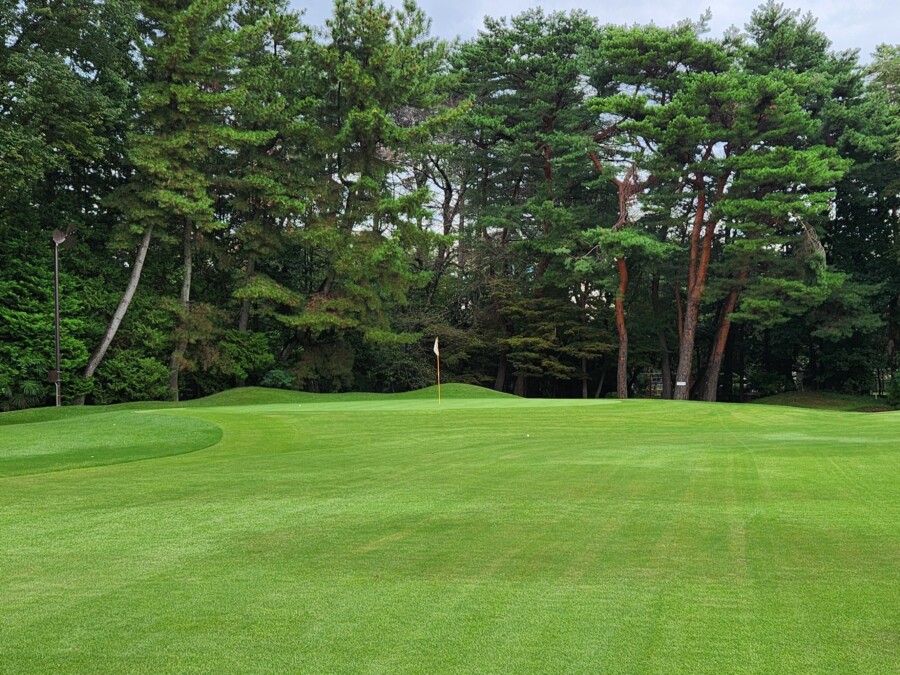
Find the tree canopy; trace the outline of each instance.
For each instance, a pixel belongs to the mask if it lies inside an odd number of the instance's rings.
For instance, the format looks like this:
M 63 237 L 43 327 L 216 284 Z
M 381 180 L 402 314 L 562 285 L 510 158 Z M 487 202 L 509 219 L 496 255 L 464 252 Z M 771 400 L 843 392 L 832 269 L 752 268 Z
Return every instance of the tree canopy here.
M 46 0 L 0 3 L 0 75 L 0 406 L 7 409 L 47 403 L 53 346 L 52 231 L 72 227 L 74 246 L 61 251 L 63 392 L 68 402 L 196 397 L 245 383 L 316 391 L 413 389 L 435 381 L 431 344 L 440 335 L 444 377 L 530 396 L 650 396 L 731 400 L 789 389 L 884 390 L 897 368 L 900 331 L 900 46 L 881 45 L 870 60 L 834 50 L 813 17 L 770 1 L 753 11 L 743 29 L 711 38 L 706 15 L 671 26 L 608 26 L 585 12 L 528 11 L 505 19 L 487 17 L 476 38 L 447 42 L 432 36 L 429 18 L 410 0 L 395 8 L 377 0 L 336 0 L 325 26 L 308 26 L 285 0 Z

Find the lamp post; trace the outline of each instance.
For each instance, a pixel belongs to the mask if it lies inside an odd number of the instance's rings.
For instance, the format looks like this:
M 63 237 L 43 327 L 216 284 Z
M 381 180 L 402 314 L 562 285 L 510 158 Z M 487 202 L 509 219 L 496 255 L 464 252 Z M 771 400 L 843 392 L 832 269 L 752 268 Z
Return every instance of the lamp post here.
M 49 380 L 55 384 L 55 406 L 61 407 L 61 383 L 60 328 L 59 289 L 59 255 L 58 257 L 59 246 L 66 241 L 67 234 L 58 229 L 54 231 L 52 240 L 54 245 L 54 310 L 55 332 L 55 369 L 50 372 Z

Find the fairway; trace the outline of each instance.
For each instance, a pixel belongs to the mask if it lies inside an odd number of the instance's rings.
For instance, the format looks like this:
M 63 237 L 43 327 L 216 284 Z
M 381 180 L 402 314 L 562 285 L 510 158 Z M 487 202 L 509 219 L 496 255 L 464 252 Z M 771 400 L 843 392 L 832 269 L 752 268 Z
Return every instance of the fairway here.
M 530 400 L 452 384 L 438 408 L 433 389 L 401 395 L 317 395 L 247 388 L 192 402 L 0 414 L 0 672 L 254 672 L 703 673 L 768 672 L 891 673 L 900 665 L 900 413 L 850 413 L 786 407 L 641 400 Z

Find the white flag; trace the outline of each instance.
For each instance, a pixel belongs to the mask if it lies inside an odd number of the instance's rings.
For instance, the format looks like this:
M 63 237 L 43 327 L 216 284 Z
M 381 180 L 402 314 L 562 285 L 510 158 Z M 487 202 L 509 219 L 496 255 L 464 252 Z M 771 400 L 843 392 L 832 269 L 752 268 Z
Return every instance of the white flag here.
M 436 355 L 438 356 L 440 355 L 439 348 L 439 338 L 436 338 L 434 344 L 433 350 Z

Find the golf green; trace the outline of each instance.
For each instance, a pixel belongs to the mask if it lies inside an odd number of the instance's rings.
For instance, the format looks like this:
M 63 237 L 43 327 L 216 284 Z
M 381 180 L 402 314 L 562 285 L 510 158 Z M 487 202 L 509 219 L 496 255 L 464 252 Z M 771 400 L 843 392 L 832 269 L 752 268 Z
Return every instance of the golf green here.
M 313 395 L 248 388 L 190 402 L 0 414 L 0 672 L 430 672 L 889 673 L 900 669 L 900 413 L 853 413 L 766 406 L 643 401 L 524 400 L 459 385 L 445 386 L 440 407 L 433 389 L 404 395 Z

